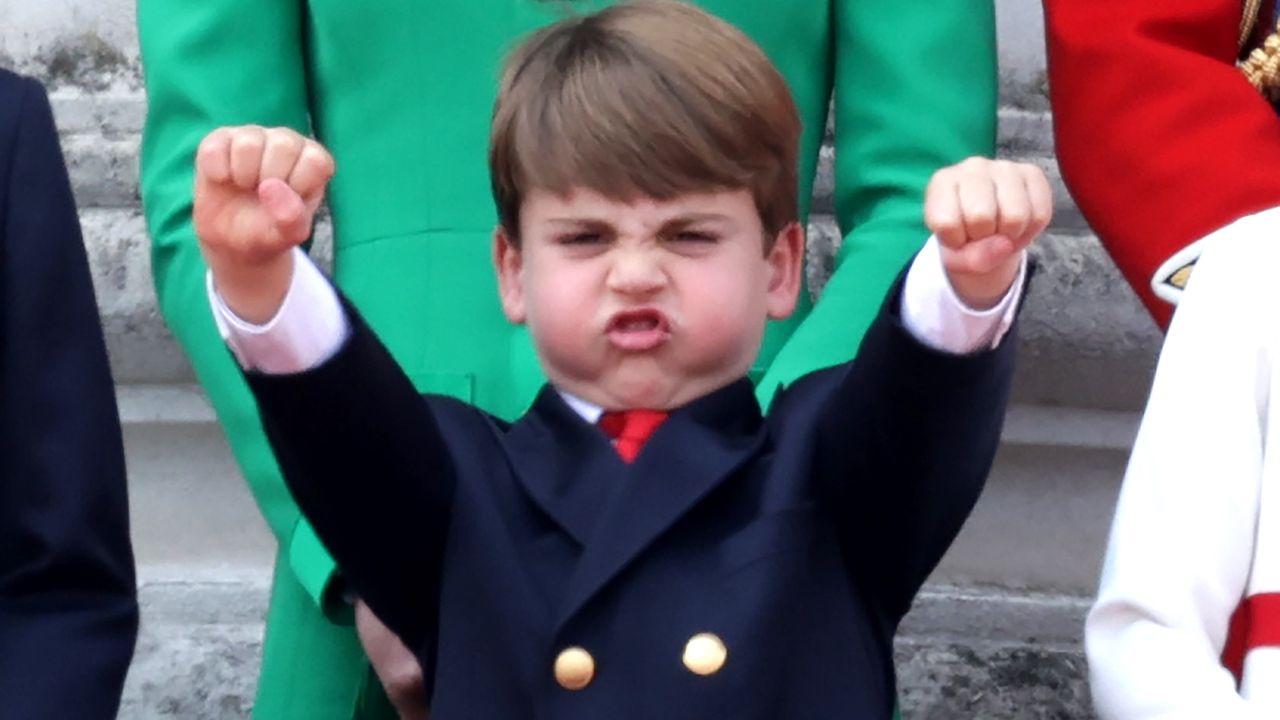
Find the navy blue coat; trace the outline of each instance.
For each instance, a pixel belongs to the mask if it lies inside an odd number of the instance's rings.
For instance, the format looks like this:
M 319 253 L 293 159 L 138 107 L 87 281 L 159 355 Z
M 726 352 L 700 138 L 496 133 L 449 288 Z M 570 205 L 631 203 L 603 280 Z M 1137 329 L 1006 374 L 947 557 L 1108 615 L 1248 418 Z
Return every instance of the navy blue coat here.
M 38 82 L 0 70 L 0 717 L 16 720 L 115 718 L 126 671 L 133 652 L 138 620 L 132 551 L 129 538 L 123 450 L 113 388 L 78 219 L 48 100 Z
M 1012 368 L 1014 343 L 966 357 L 936 353 L 915 341 L 896 318 L 897 289 L 869 331 L 856 362 L 813 373 L 784 391 L 764 417 L 744 379 L 673 412 L 630 466 L 622 462 L 601 430 L 585 422 L 550 388 L 544 390 L 528 413 L 510 426 L 469 405 L 437 395 L 423 400 L 353 309 L 353 334 L 334 358 L 305 374 L 249 377 L 287 481 L 355 591 L 421 658 L 435 719 L 710 718 L 814 720 L 891 717 L 895 696 L 892 639 L 900 620 L 976 502 L 997 446 Z M 711 675 L 694 674 L 681 661 L 689 638 L 713 632 L 728 650 L 725 663 Z M 558 653 L 570 645 L 584 648 L 594 660 L 594 677 L 580 690 L 561 687 L 553 670 Z

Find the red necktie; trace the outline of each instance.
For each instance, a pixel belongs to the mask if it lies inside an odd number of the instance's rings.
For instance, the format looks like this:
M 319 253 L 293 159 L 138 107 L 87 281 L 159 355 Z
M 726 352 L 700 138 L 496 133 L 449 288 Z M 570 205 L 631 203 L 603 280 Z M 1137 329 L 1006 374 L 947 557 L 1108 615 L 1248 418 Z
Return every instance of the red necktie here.
M 606 412 L 600 416 L 599 424 L 603 431 L 614 439 L 615 448 L 624 461 L 628 463 L 632 462 L 653 433 L 669 417 L 667 412 L 649 410 L 630 410 L 626 411 Z

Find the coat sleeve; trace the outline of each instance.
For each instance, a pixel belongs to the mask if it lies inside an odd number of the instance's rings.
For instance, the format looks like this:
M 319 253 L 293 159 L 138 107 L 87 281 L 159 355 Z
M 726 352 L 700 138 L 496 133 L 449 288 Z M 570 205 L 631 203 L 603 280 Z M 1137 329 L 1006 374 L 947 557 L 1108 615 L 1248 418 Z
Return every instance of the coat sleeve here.
M 28 80 L 9 82 L 0 76 L 0 101 L 18 109 L 16 134 L 9 135 L 0 128 L 0 145 L 9 148 L 12 165 L 0 165 L 0 342 L 0 689 L 5 717 L 20 720 L 57 717 L 115 718 L 126 671 L 134 649 L 138 618 L 121 434 L 110 373 L 77 215 L 49 104 L 40 85 Z
M 993 4 L 963 0 L 932 0 L 926 3 L 854 0 L 834 0 L 835 207 L 844 238 L 836 258 L 836 268 L 815 307 L 778 354 L 759 385 L 764 407 L 779 384 L 789 384 L 808 372 L 852 359 L 897 273 L 920 248 L 929 235 L 923 224 L 923 194 L 934 171 L 972 155 L 991 156 L 994 152 L 996 113 L 996 60 Z
M 455 463 L 437 423 L 436 415 L 355 309 L 347 302 L 344 307 L 351 324 L 350 334 L 334 356 L 314 368 L 298 373 L 279 375 L 247 372 L 248 382 L 261 409 L 267 433 L 293 495 L 341 566 L 350 585 L 382 621 L 419 655 L 426 678 L 433 677 L 435 627 L 444 545 L 456 483 Z
M 142 200 L 152 241 L 152 268 L 160 310 L 188 356 L 215 409 L 239 465 L 296 578 L 322 610 L 340 609 L 330 590 L 336 566 L 290 497 L 262 430 L 261 422 L 242 376 L 226 351 L 209 313 L 204 287 L 206 266 L 198 250 L 191 219 L 195 151 L 202 138 L 217 126 L 245 124 L 291 127 L 305 134 L 309 130 L 308 95 L 305 64 L 303 3 L 295 0 L 216 0 L 194 3 L 177 0 L 140 0 L 137 11 L 148 104 L 141 159 Z
M 1250 708 L 1237 692 L 1235 680 L 1222 661 L 1230 619 L 1249 587 L 1263 486 L 1268 460 L 1266 431 L 1276 330 L 1261 320 L 1270 313 L 1261 300 L 1275 292 L 1257 281 L 1265 277 L 1264 261 L 1280 257 L 1272 239 L 1250 232 L 1260 226 L 1275 226 L 1280 210 L 1248 219 L 1256 227 L 1237 227 L 1210 237 L 1170 328 L 1142 424 L 1125 476 L 1107 550 L 1098 600 L 1087 618 L 1085 637 L 1095 704 L 1102 718 L 1251 718 L 1275 715 Z
M 1155 277 L 1157 270 L 1198 240 L 1237 219 L 1280 204 L 1280 124 L 1275 111 L 1235 68 L 1242 3 L 1238 0 L 1128 0 L 1045 0 L 1049 79 L 1059 161 L 1072 195 L 1131 285 L 1160 324 L 1166 327 L 1174 307 L 1157 295 L 1152 283 L 1165 287 L 1164 297 L 1176 298 L 1177 286 Z
M 815 473 L 824 503 L 835 520 L 854 581 L 879 612 L 886 631 L 892 633 L 917 592 L 954 539 L 977 500 L 995 457 L 1009 394 L 1016 343 L 1013 331 L 994 349 L 960 356 L 934 350 L 919 342 L 904 325 L 898 313 L 902 283 L 898 281 L 869 330 L 855 361 L 815 374 L 812 379 L 824 377 L 827 386 L 815 428 Z M 806 378 L 791 391 L 801 393 Z

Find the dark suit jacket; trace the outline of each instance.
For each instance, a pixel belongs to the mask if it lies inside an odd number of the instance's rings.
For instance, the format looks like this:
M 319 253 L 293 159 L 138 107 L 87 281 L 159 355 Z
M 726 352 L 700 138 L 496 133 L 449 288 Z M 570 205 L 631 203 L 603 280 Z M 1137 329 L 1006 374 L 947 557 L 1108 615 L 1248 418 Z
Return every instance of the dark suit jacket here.
M 421 657 L 435 718 L 459 718 L 760 718 L 777 719 L 890 718 L 896 696 L 891 642 L 899 621 L 976 501 L 996 449 L 1012 368 L 1014 342 L 970 357 L 939 354 L 915 342 L 896 317 L 897 290 L 870 330 L 855 362 L 810 374 L 785 391 L 763 418 L 747 380 L 739 381 L 672 413 L 631 465 L 623 464 L 601 431 L 580 418 L 553 389 L 545 389 L 527 414 L 511 426 L 453 399 L 429 395 L 424 402 L 353 309 L 353 334 L 334 358 L 306 374 L 249 377 L 285 475 L 300 505 L 362 598 Z M 724 667 L 710 676 L 695 675 L 680 662 L 687 640 L 703 631 L 717 634 L 729 651 Z M 557 653 L 570 645 L 583 647 L 595 658 L 595 677 L 583 690 L 562 689 L 552 672 Z
M 133 652 L 138 619 L 121 435 L 110 373 L 77 215 L 50 108 L 43 90 L 37 82 L 0 70 L 0 718 L 13 719 L 115 718 L 126 669 Z

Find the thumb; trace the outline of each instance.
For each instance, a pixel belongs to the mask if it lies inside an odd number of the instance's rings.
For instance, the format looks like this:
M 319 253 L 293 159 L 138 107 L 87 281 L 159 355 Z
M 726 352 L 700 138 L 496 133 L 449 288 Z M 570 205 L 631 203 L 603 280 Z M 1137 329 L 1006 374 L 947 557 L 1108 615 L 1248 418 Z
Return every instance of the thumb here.
M 281 237 L 293 244 L 298 244 L 306 240 L 310 234 L 312 214 L 300 196 L 281 179 L 271 178 L 260 182 L 258 189 L 258 197 L 267 216 L 275 226 Z
M 977 241 L 969 243 L 959 250 L 943 248 L 944 266 L 952 272 L 968 274 L 985 274 L 997 269 L 1014 254 L 1017 248 L 1013 240 L 1005 235 L 992 235 Z

